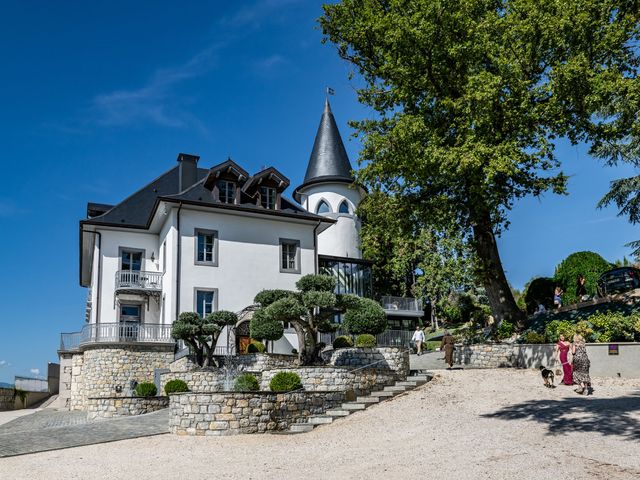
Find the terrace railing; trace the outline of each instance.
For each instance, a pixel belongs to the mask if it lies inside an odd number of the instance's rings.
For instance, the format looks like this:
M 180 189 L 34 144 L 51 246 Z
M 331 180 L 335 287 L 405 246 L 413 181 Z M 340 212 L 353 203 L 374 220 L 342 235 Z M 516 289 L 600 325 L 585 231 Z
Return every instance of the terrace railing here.
M 414 313 L 419 312 L 423 312 L 423 305 L 421 299 L 407 297 L 383 296 L 380 302 L 384 309 L 386 311 L 391 313 L 396 311 L 401 312 L 410 312 Z
M 162 282 L 163 272 L 140 271 L 120 270 L 116 272 L 115 283 L 115 291 L 122 290 L 162 291 Z
M 75 351 L 88 344 L 101 343 L 173 343 L 174 341 L 171 336 L 171 325 L 136 323 L 131 323 L 123 322 L 121 323 L 102 323 L 85 325 L 81 331 L 82 332 L 61 334 L 61 338 L 60 351 Z
M 384 346 L 409 347 L 413 335 L 413 331 L 405 330 L 388 330 L 380 334 L 376 335 L 377 346 L 383 347 Z M 345 335 L 349 336 L 344 330 L 340 329 L 335 332 L 329 333 L 320 333 L 319 341 L 323 342 L 328 345 L 331 345 L 337 336 Z

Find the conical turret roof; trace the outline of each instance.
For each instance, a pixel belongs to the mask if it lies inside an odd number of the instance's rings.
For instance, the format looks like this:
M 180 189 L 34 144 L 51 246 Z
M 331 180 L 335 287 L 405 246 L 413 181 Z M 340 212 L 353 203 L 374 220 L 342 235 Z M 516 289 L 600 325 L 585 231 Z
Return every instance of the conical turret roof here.
M 307 168 L 303 184 L 296 188 L 293 195 L 296 201 L 300 202 L 300 192 L 305 188 L 316 183 L 353 183 L 354 179 L 351 173 L 352 168 L 327 98 L 325 104 L 319 127 L 317 131 L 313 148 Z

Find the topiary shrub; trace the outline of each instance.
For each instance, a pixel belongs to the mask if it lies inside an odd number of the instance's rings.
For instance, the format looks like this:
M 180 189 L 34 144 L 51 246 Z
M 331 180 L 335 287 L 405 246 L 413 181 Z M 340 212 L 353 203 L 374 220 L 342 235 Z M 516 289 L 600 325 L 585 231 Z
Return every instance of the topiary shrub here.
M 288 372 L 279 372 L 274 375 L 269 384 L 271 391 L 278 392 L 286 392 L 302 388 L 302 384 L 299 375 L 294 372 Z
M 362 334 L 356 337 L 355 347 L 365 348 L 368 348 L 375 347 L 377 343 L 376 339 L 373 335 L 369 334 Z
M 336 285 L 336 280 L 333 276 L 325 275 L 317 275 L 312 274 L 306 275 L 296 282 L 296 287 L 302 292 L 309 292 L 313 291 L 320 292 L 334 292 Z
M 247 345 L 246 349 L 246 353 L 263 353 L 266 351 L 266 347 L 263 343 L 256 340 L 253 340 Z
M 284 327 L 281 321 L 275 321 L 270 317 L 265 309 L 262 309 L 255 312 L 250 322 L 250 336 L 255 339 L 270 340 L 278 340 L 284 335 Z
M 143 397 L 151 397 L 157 395 L 157 388 L 154 383 L 148 382 L 143 382 L 136 385 L 135 392 L 136 396 Z
M 268 306 L 275 302 L 275 301 L 295 295 L 295 292 L 287 290 L 274 289 L 272 290 L 263 290 L 258 293 L 254 298 L 254 302 L 259 304 L 264 307 Z
M 333 344 L 332 344 L 334 349 L 344 348 L 348 348 L 353 347 L 353 342 L 350 336 L 339 336 L 334 339 Z
M 364 334 L 378 335 L 387 329 L 387 323 L 385 311 L 380 304 L 368 298 L 361 298 L 357 307 L 349 310 L 344 315 L 344 326 L 348 333 L 355 335 Z
M 553 300 L 554 291 L 556 284 L 552 278 L 545 277 L 533 278 L 525 287 L 524 299 L 527 314 L 532 314 L 536 312 L 540 303 L 547 309 L 552 309 L 554 305 Z
M 250 374 L 246 373 L 238 376 L 234 383 L 234 391 L 257 391 L 260 389 L 260 385 L 256 377 Z
M 166 396 L 174 393 L 178 393 L 185 392 L 189 391 L 187 384 L 182 380 L 174 379 L 167 382 L 164 388 Z
M 580 300 L 576 296 L 577 277 L 581 274 L 585 277 L 585 287 L 589 295 L 595 295 L 596 291 L 596 283 L 601 274 L 612 268 L 611 264 L 598 254 L 590 251 L 584 251 L 571 254 L 556 267 L 554 279 L 562 288 L 565 292 L 563 298 L 565 304 L 575 303 Z
M 523 339 L 524 343 L 529 344 L 541 344 L 545 343 L 545 336 L 537 332 L 533 331 L 528 331 L 523 335 Z

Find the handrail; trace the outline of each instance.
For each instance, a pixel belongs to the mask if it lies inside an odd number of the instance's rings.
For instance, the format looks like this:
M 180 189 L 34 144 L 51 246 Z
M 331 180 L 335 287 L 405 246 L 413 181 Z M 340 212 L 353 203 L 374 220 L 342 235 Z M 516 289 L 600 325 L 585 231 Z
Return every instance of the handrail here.
M 381 304 L 385 310 L 410 311 L 422 311 L 423 309 L 422 300 L 417 298 L 409 297 L 383 296 L 380 300 Z
M 85 325 L 80 332 L 61 334 L 61 338 L 60 351 L 75 351 L 88 344 L 105 343 L 174 343 L 171 333 L 171 325 L 159 324 L 119 322 L 121 323 L 102 323 Z

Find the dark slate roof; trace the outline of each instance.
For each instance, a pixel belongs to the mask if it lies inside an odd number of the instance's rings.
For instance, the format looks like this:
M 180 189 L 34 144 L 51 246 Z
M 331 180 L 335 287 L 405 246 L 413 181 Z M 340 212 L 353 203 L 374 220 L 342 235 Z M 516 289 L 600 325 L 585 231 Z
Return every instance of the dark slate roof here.
M 84 221 L 84 223 L 99 224 L 119 225 L 131 227 L 146 227 L 148 221 L 151 213 L 155 206 L 157 198 L 164 195 L 171 195 L 179 193 L 179 166 L 175 166 L 112 208 L 102 215 Z M 204 179 L 208 173 L 208 169 L 198 168 L 198 181 Z
M 324 109 L 316 135 L 314 144 L 306 172 L 303 184 L 296 188 L 293 195 L 296 201 L 300 202 L 300 191 L 311 184 L 330 182 L 354 183 L 354 179 L 351 173 L 352 168 L 331 109 L 328 99 L 326 99 Z

